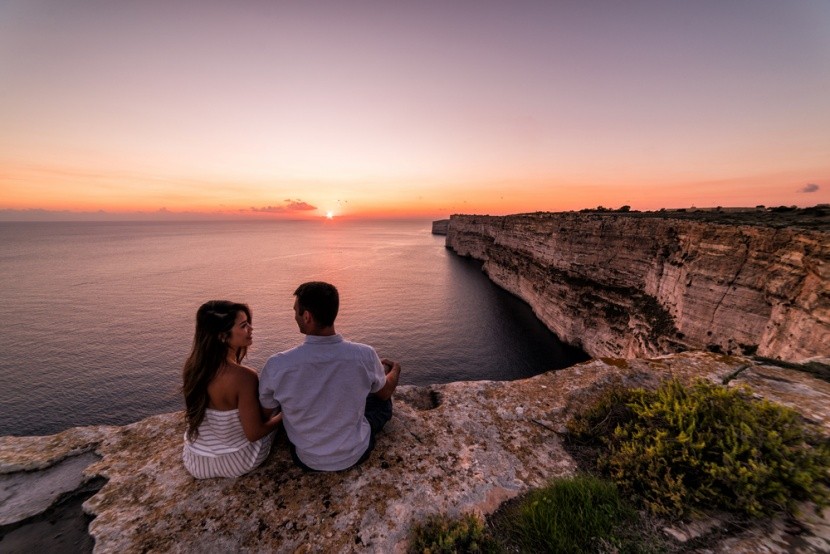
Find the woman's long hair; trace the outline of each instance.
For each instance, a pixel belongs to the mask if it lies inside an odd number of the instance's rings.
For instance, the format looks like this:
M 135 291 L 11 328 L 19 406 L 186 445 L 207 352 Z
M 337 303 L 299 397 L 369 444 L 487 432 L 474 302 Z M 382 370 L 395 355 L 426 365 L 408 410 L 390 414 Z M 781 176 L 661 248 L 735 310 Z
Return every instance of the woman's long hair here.
M 253 321 L 250 309 L 247 305 L 223 300 L 214 300 L 204 303 L 198 310 L 196 316 L 196 328 L 191 352 L 183 367 L 183 391 L 186 409 L 187 435 L 190 440 L 195 440 L 198 436 L 198 428 L 204 418 L 209 401 L 208 386 L 226 360 L 229 348 L 227 341 L 239 312 L 244 312 L 247 316 L 249 323 Z M 243 347 L 237 350 L 236 360 L 239 364 L 247 353 L 247 348 Z

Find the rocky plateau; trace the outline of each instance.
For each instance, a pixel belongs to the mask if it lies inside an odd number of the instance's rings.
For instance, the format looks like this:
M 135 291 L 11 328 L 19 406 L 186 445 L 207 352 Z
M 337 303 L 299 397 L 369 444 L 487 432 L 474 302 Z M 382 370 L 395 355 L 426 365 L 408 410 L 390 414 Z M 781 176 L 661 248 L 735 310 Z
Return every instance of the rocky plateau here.
M 574 474 L 577 465 L 563 446 L 564 425 L 572 413 L 611 382 L 650 388 L 669 376 L 687 380 L 699 377 L 735 386 L 747 384 L 759 395 L 790 406 L 830 434 L 830 384 L 802 372 L 761 363 L 748 358 L 703 352 L 690 352 L 647 360 L 600 359 L 523 380 L 508 382 L 463 382 L 423 387 L 401 386 L 395 396 L 395 415 L 380 436 L 376 450 L 363 466 L 339 473 L 304 473 L 292 464 L 284 439 L 278 441 L 264 465 L 247 475 L 234 479 L 193 480 L 180 461 L 183 427 L 182 413 L 160 414 L 123 427 L 75 427 L 53 436 L 0 438 L 0 524 L 9 528 L 81 482 L 103 477 L 107 483 L 83 505 L 94 518 L 88 528 L 99 552 L 405 552 L 410 525 L 434 513 L 456 515 L 465 512 L 491 513 L 504 501 L 556 477 Z M 682 541 L 696 535 L 716 535 L 701 552 L 826 552 L 830 550 L 830 510 L 822 517 L 806 506 L 796 523 L 782 518 L 764 521 L 739 533 L 722 534 L 717 521 L 667 528 L 665 533 Z M 56 471 L 63 472 L 64 488 L 58 483 L 35 486 Z M 0 551 L 11 537 L 13 530 L 0 540 Z

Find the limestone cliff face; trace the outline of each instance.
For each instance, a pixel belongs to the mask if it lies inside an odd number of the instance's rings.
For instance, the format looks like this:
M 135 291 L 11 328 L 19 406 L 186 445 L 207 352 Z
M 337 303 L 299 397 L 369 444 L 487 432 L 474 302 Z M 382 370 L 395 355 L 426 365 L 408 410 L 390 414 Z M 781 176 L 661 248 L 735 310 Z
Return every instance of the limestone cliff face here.
M 432 226 L 432 234 L 439 235 L 446 235 L 449 223 L 449 219 L 443 219 L 441 220 L 433 221 Z
M 830 235 L 827 231 L 726 224 L 617 214 L 556 213 L 497 217 L 452 215 L 445 244 L 459 254 L 483 260 L 486 273 L 497 284 L 527 301 L 541 320 L 564 341 L 579 346 L 592 356 L 650 356 L 698 348 L 734 353 L 751 353 L 783 359 L 798 360 L 827 354 L 830 335 Z

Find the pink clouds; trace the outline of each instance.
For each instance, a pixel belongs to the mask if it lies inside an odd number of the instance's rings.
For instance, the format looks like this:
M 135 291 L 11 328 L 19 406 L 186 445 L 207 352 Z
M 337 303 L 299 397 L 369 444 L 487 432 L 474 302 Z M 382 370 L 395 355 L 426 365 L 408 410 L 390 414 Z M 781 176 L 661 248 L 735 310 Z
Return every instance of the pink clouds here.
M 239 210 L 242 211 L 248 211 L 262 213 L 288 213 L 317 210 L 316 207 L 298 199 L 294 200 L 290 199 L 285 199 L 283 205 L 259 207 L 260 208 L 252 207 L 248 210 Z

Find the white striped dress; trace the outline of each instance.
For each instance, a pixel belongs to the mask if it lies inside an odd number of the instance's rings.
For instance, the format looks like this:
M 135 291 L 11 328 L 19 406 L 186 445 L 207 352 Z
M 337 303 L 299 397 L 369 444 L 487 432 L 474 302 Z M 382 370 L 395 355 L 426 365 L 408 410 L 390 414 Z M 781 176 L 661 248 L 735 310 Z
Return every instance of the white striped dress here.
M 268 455 L 274 434 L 273 432 L 254 442 L 247 441 L 239 417 L 238 409 L 223 411 L 212 409 L 206 409 L 205 417 L 198 429 L 198 438 L 191 442 L 185 433 L 183 455 L 184 467 L 196 478 L 237 477 L 250 471 L 261 464 Z

